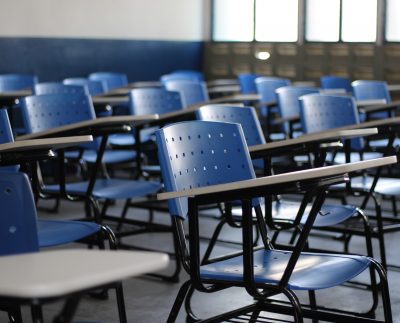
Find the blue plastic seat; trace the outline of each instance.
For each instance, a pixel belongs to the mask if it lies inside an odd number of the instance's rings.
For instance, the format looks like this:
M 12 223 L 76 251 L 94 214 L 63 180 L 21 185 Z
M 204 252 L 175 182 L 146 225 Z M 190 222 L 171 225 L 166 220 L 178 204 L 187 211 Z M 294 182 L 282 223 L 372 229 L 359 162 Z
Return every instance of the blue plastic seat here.
M 90 95 L 93 96 L 104 93 L 105 91 L 105 83 L 104 81 L 100 81 L 90 80 L 86 78 L 81 78 L 75 77 L 77 78 L 67 78 L 63 80 L 63 84 L 70 85 L 81 85 L 86 86 L 88 90 Z
M 299 118 L 300 114 L 300 106 L 299 97 L 308 94 L 319 93 L 319 90 L 316 88 L 296 87 L 292 86 L 286 86 L 276 89 L 275 91 L 277 98 L 278 108 L 281 118 L 288 119 L 292 117 Z M 298 136 L 301 132 L 301 128 L 299 128 L 299 123 L 300 119 L 291 122 L 289 121 L 284 123 L 284 131 L 290 138 Z M 297 129 L 297 133 L 293 133 L 296 131 Z
M 243 287 L 252 296 L 258 298 L 254 305 L 245 307 L 208 320 L 223 321 L 232 319 L 238 314 L 258 312 L 264 310 L 268 311 L 268 306 L 263 307 L 264 300 L 268 304 L 268 295 L 284 294 L 289 300 L 295 312 L 295 321 L 302 322 L 301 306 L 292 290 L 307 290 L 313 293 L 317 289 L 333 287 L 348 281 L 370 267 L 377 269 L 384 282 L 384 275 L 375 261 L 368 257 L 337 254 L 316 254 L 301 252 L 301 243 L 296 244 L 295 251 L 282 251 L 272 249 L 267 234 L 265 223 L 259 209 L 259 200 L 251 197 L 267 194 L 277 194 L 280 188 L 270 189 L 246 194 L 241 190 L 197 197 L 195 192 L 189 197 L 176 198 L 168 200 L 169 209 L 181 242 L 181 260 L 190 275 L 190 280 L 183 284 L 172 308 L 168 322 L 174 322 L 185 299 L 191 286 L 202 292 L 211 292 L 232 287 Z M 191 121 L 167 126 L 156 133 L 160 162 L 166 192 L 180 191 L 245 180 L 250 180 L 255 178 L 244 135 L 239 124 L 202 121 Z M 224 201 L 244 198 L 243 220 L 243 251 L 238 255 L 219 256 L 210 263 L 201 263 L 199 233 L 201 226 L 198 217 L 199 207 L 212 201 Z M 257 222 L 261 231 L 263 244 L 259 250 L 253 250 L 251 206 L 257 211 Z M 317 198 L 320 203 L 314 206 L 309 220 L 299 240 L 305 242 L 310 223 L 318 211 L 322 201 Z M 384 287 L 386 319 L 391 320 L 390 307 L 387 289 Z M 185 243 L 185 232 L 183 223 L 186 219 L 190 223 L 188 236 L 190 248 Z M 257 289 L 262 289 L 266 294 L 261 295 Z M 340 320 L 346 322 L 345 316 Z M 193 313 L 188 314 L 194 318 Z
M 237 123 L 241 125 L 248 147 L 267 143 L 263 133 L 254 108 L 222 105 L 208 105 L 200 108 L 197 113 L 198 120 Z M 350 218 L 358 215 L 362 215 L 358 209 L 352 206 L 340 205 L 334 205 L 324 204 L 321 214 L 330 214 L 330 217 L 322 216 L 317 216 L 314 225 L 316 227 L 322 227 L 334 225 L 342 222 Z M 300 207 L 300 203 L 286 200 L 278 200 L 273 203 L 271 212 L 272 222 L 281 220 L 295 222 L 298 211 Z M 263 160 L 253 160 L 252 163 L 255 168 L 263 169 L 264 165 Z M 302 217 L 300 223 L 304 224 L 308 216 L 309 208 Z M 239 214 L 240 210 L 234 209 L 233 214 Z M 297 93 L 301 88 L 296 88 L 295 93 Z M 300 106 L 297 112 L 300 113 Z M 304 89 L 305 93 L 308 91 Z
M 37 76 L 33 75 L 25 74 L 0 74 L 0 92 L 11 91 L 26 89 L 32 89 L 35 84 L 39 82 Z
M 209 97 L 206 84 L 203 82 L 196 81 L 178 80 L 171 80 L 164 83 L 165 88 L 169 91 L 175 91 L 180 93 L 184 108 L 195 104 L 209 101 Z
M 84 85 L 66 85 L 62 83 L 58 82 L 44 82 L 46 83 L 41 83 L 35 84 L 35 85 L 33 89 L 33 95 L 52 94 L 80 94 L 89 95 L 88 88 Z
M 176 91 L 171 91 L 161 88 L 138 88 L 130 91 L 129 96 L 129 101 L 128 105 L 129 107 L 128 114 L 132 115 L 161 114 L 181 110 L 183 105 L 180 93 Z M 135 144 L 134 133 L 130 134 L 121 134 L 111 135 L 109 139 L 109 143 L 116 146 L 131 146 Z M 154 134 L 155 128 L 141 130 L 141 141 L 144 142 L 150 141 Z
M 22 109 L 27 131 L 29 133 L 33 133 L 81 121 L 94 119 L 95 117 L 93 106 L 89 96 L 79 94 L 50 94 L 46 95 L 34 96 L 24 98 L 22 102 Z M 122 199 L 139 197 L 143 197 L 156 192 L 160 189 L 160 183 L 152 181 L 122 179 L 112 178 L 110 179 L 105 178 L 95 180 L 95 184 L 92 192 L 90 187 L 86 181 L 68 184 L 66 186 L 66 192 L 83 198 L 90 204 L 94 202 L 93 199 Z M 45 185 L 42 190 L 55 196 L 60 195 L 59 185 Z M 92 182 L 100 170 L 96 169 L 92 173 Z M 100 146 L 100 142 L 95 140 L 96 149 Z M 95 211 L 98 211 L 98 207 L 93 205 Z
M 38 252 L 41 247 L 52 247 L 77 241 L 95 234 L 104 234 L 109 237 L 109 241 L 112 248 L 115 248 L 114 241 L 114 237 L 111 230 L 95 223 L 78 221 L 44 220 L 37 219 L 35 203 L 28 177 L 24 174 L 19 172 L 1 172 L 0 181 L 0 206 L 2 209 L 1 225 L 0 234 L 2 241 L 0 248 L 0 255 L 10 255 L 24 253 Z M 119 322 L 126 322 L 126 317 L 123 292 L 121 284 L 115 285 L 116 291 L 119 314 Z M 13 309 L 11 316 L 16 318 L 21 315 L 18 310 Z
M 357 80 L 351 83 L 355 99 L 358 100 L 383 100 L 387 103 L 390 103 L 392 100 L 385 81 L 369 80 Z M 385 118 L 394 116 L 395 114 L 393 110 L 389 110 L 391 111 L 375 112 L 371 113 L 365 116 L 363 115 L 361 116 L 362 120 L 366 119 L 375 118 Z M 374 146 L 385 146 L 387 142 L 383 141 L 375 142 Z
M 107 72 L 95 72 L 90 74 L 89 74 L 88 78 L 90 80 L 103 82 L 104 90 L 106 92 L 116 88 L 125 87 L 128 83 L 128 79 L 126 75 L 121 73 Z
M 277 97 L 275 91 L 280 88 L 285 86 L 289 86 L 291 82 L 289 81 L 291 80 L 283 78 L 275 77 L 259 77 L 254 80 L 257 92 L 261 96 L 260 103 L 275 101 L 277 100 Z
M 50 82 L 48 83 L 39 83 L 34 86 L 34 94 L 37 95 L 53 94 L 90 95 L 87 85 L 73 85 L 56 82 Z M 133 161 L 136 157 L 136 152 L 132 150 L 113 150 L 107 149 L 104 154 L 102 162 L 106 165 L 118 164 Z M 96 162 L 98 143 L 94 143 L 89 145 L 85 145 L 83 151 L 70 151 L 66 153 L 66 157 L 72 159 L 76 159 L 82 162 L 92 164 Z
M 240 88 L 240 90 L 242 94 L 246 94 L 257 93 L 257 91 L 255 83 L 255 79 L 261 76 L 260 74 L 244 73 L 242 73 L 237 76 Z
M 180 71 L 175 71 L 168 74 L 165 74 L 160 77 L 161 84 L 165 84 L 166 82 L 173 81 L 181 80 L 198 82 L 204 82 L 204 77 L 202 73 L 197 71 L 182 70 Z
M 322 89 L 333 89 L 331 90 L 339 89 L 343 89 L 347 92 L 350 93 L 354 92 L 351 84 L 351 80 L 345 77 L 330 75 L 325 75 L 320 77 L 320 84 Z
M 302 127 L 305 133 L 310 133 L 322 131 L 333 128 L 342 127 L 359 123 L 359 117 L 358 112 L 354 98 L 350 97 L 328 95 L 314 94 L 312 95 L 306 95 L 300 98 L 301 104 L 301 113 Z M 375 201 L 376 217 L 377 221 L 382 221 L 383 217 L 381 213 L 380 203 L 376 199 L 376 195 L 391 197 L 394 204 L 396 197 L 400 196 L 400 182 L 397 178 L 381 177 L 380 176 L 373 191 L 373 196 L 370 191 L 375 177 L 371 176 L 365 176 L 352 178 L 351 185 L 351 189 L 364 193 Z M 380 245 L 381 261 L 385 268 L 387 263 L 385 249 L 384 238 L 385 226 L 377 225 L 374 236 L 379 239 Z M 358 154 L 363 152 L 361 156 L 365 159 L 371 158 L 367 152 L 363 153 L 364 145 L 363 139 L 352 139 L 350 148 Z M 396 230 L 396 226 L 389 226 L 387 230 Z M 344 190 L 343 184 L 335 187 L 340 190 Z M 367 200 L 365 198 L 361 208 L 365 208 Z M 371 153 L 376 156 L 382 154 Z M 341 159 L 345 159 L 344 155 Z

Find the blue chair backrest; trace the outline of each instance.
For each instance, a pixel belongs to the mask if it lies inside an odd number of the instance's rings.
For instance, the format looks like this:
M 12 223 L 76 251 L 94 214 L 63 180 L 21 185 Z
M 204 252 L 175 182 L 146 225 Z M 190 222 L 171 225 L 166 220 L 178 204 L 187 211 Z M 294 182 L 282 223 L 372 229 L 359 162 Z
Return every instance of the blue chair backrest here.
M 105 92 L 105 86 L 103 81 L 97 81 L 91 80 L 84 78 L 67 78 L 63 80 L 63 84 L 70 85 L 81 85 L 86 86 L 88 90 L 90 95 L 94 96 L 95 95 L 101 94 Z
M 42 95 L 25 97 L 21 100 L 22 104 L 21 108 L 25 127 L 26 133 L 34 133 L 47 130 L 52 128 L 87 120 L 95 119 L 95 111 L 91 100 L 89 96 L 84 94 L 46 94 Z M 91 143 L 83 145 L 82 147 L 97 149 L 99 142 L 96 140 Z
M 98 81 L 102 81 L 105 86 L 105 91 L 109 91 L 113 89 L 123 87 L 127 85 L 128 83 L 128 79 L 126 75 L 121 73 L 105 72 L 94 72 L 96 73 L 91 73 L 88 78 L 91 80 Z
M 205 121 L 215 121 L 222 122 L 237 123 L 241 125 L 248 146 L 258 145 L 266 143 L 264 135 L 256 112 L 253 107 L 221 105 L 215 104 L 217 105 L 207 105 L 200 108 L 196 113 L 197 119 Z M 260 169 L 264 167 L 264 162 L 262 159 L 253 160 L 253 166 Z
M 1 210 L 0 225 L 0 255 L 7 255 L 31 252 L 35 252 L 39 250 L 36 216 L 36 210 L 33 196 L 28 178 L 25 174 L 17 172 L 3 172 L 0 177 L 0 206 Z
M 248 146 L 251 146 L 266 143 L 262 129 L 255 110 L 253 107 L 248 107 L 229 105 L 220 105 L 216 104 L 214 105 L 207 105 L 200 108 L 196 113 L 197 119 L 205 121 L 211 121 L 235 123 L 240 123 Z
M 383 81 L 365 80 L 358 80 L 351 83 L 356 100 L 382 99 L 386 100 L 387 103 L 391 102 L 390 94 L 387 87 L 387 83 Z
M 261 76 L 262 75 L 257 74 L 247 73 L 242 73 L 242 74 L 237 75 L 240 88 L 240 90 L 242 94 L 246 94 L 257 93 L 257 89 L 255 83 L 255 79 Z
M 319 94 L 311 94 L 300 97 L 300 112 L 302 128 L 305 133 L 310 133 L 328 130 L 333 128 L 342 127 L 359 123 L 359 115 L 356 103 L 353 97 L 339 96 Z M 363 148 L 363 141 L 360 139 L 352 139 L 352 145 L 353 149 L 359 150 Z
M 33 88 L 34 85 L 38 82 L 38 78 L 34 75 L 22 74 L 4 74 L 0 75 L 0 92 L 11 91 L 20 90 L 29 88 Z
M 185 80 L 186 81 L 201 82 L 204 80 L 201 78 L 199 78 L 199 76 L 195 74 L 175 72 L 170 74 L 165 74 L 160 77 L 160 80 L 162 84 L 165 84 L 167 82 L 181 80 L 181 81 Z
M 159 159 L 164 183 L 166 191 L 175 191 L 231 182 L 255 178 L 254 172 L 241 126 L 237 124 L 202 121 L 188 121 L 167 126 L 156 132 Z M 168 200 L 171 215 L 186 218 L 187 214 L 187 198 Z
M 320 84 L 322 89 L 345 89 L 347 93 L 348 92 L 352 94 L 353 90 L 350 79 L 343 77 L 330 75 L 320 76 Z
M 183 106 L 180 94 L 179 92 L 172 91 L 168 91 L 162 88 L 140 88 L 138 89 L 134 89 L 130 92 L 129 97 L 129 107 L 131 115 L 160 114 L 170 112 L 182 109 Z
M 208 101 L 209 97 L 206 85 L 204 82 L 195 81 L 179 80 L 173 80 L 165 82 L 165 88 L 169 91 L 176 91 L 180 93 L 184 108 L 194 104 Z
M 0 144 L 12 142 L 14 141 L 10 123 L 6 109 L 0 109 Z M 17 172 L 18 170 L 18 166 L 2 166 L 4 167 L 0 167 L 0 172 L 13 172 L 11 171 Z M 1 174 L 0 177 L 2 176 Z
M 34 86 L 34 95 L 53 94 L 89 94 L 87 87 L 83 85 L 66 85 L 62 83 L 56 82 L 47 82 L 45 83 L 39 83 Z
M 318 93 L 320 91 L 316 88 L 312 88 L 289 86 L 279 88 L 275 91 L 277 98 L 279 112 L 282 118 L 296 116 L 300 116 L 300 106 L 299 97 L 309 94 Z M 284 125 L 284 132 L 289 135 L 290 130 L 288 125 L 286 122 Z
M 275 92 L 278 88 L 291 85 L 290 84 L 290 80 L 288 79 L 276 77 L 259 77 L 254 80 L 257 92 L 261 97 L 260 101 L 263 102 L 267 102 L 276 101 L 277 97 Z
M 205 80 L 204 75 L 202 72 L 195 70 L 187 70 L 184 69 L 180 70 L 175 70 L 169 74 L 182 75 L 188 75 L 193 77 L 196 78 L 197 81 L 203 81 Z

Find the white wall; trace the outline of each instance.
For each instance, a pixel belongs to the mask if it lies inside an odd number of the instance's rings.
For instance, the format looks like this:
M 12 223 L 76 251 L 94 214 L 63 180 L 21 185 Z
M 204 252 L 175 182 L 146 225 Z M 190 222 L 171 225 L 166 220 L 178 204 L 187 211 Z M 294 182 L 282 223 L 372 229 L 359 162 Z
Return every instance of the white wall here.
M 93 38 L 132 39 L 180 40 L 199 41 L 208 38 L 208 26 L 209 0 L 0 0 L 0 37 L 52 37 Z

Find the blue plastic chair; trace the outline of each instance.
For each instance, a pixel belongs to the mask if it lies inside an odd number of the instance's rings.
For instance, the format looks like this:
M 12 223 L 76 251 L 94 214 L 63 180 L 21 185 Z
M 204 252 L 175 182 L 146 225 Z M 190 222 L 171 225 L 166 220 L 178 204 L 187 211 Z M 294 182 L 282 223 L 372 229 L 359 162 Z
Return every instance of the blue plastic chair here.
M 183 81 L 204 82 L 204 77 L 202 73 L 195 71 L 187 71 L 181 70 L 183 71 L 175 71 L 169 74 L 165 74 L 160 77 L 160 81 L 163 85 L 167 82 L 180 80 Z
M 322 131 L 333 128 L 342 127 L 359 123 L 359 117 L 358 112 L 354 98 L 349 97 L 326 95 L 307 95 L 300 98 L 301 104 L 301 113 L 302 127 L 305 133 L 309 133 Z M 372 231 L 373 237 L 378 238 L 382 264 L 387 268 L 387 264 L 384 239 L 384 233 L 396 230 L 396 226 L 388 226 L 386 231 L 383 219 L 390 220 L 390 218 L 383 217 L 379 199 L 378 196 L 384 196 L 392 198 L 392 201 L 395 206 L 397 196 L 400 196 L 400 182 L 397 178 L 379 177 L 375 187 L 371 188 L 374 183 L 374 177 L 365 175 L 352 178 L 351 185 L 352 190 L 364 193 L 367 197 L 362 201 L 361 209 L 365 209 L 366 205 L 370 198 L 374 201 L 375 205 L 376 215 L 374 218 L 378 221 L 375 230 Z M 379 153 L 363 153 L 364 145 L 364 141 L 360 139 L 352 139 L 350 148 L 357 153 L 349 155 L 351 161 L 363 159 L 374 158 L 381 156 Z M 346 156 L 341 156 L 338 162 L 345 162 Z M 337 188 L 342 190 L 345 188 L 340 186 Z M 357 158 L 353 158 L 355 154 Z M 394 209 L 395 214 L 397 209 Z
M 0 74 L 0 92 L 8 91 L 12 91 L 25 89 L 32 88 L 37 82 L 38 84 L 38 80 L 37 76 L 33 75 L 25 74 Z
M 261 103 L 266 102 L 276 101 L 277 97 L 275 91 L 279 88 L 290 85 L 290 80 L 284 78 L 274 77 L 259 77 L 254 80 L 257 92 L 261 97 L 260 101 Z
M 180 110 L 183 108 L 183 104 L 180 93 L 175 91 L 171 91 L 161 88 L 137 88 L 139 89 L 134 89 L 129 93 L 128 114 L 132 115 L 161 114 Z M 131 146 L 135 144 L 135 140 L 134 133 L 130 134 L 121 134 L 111 135 L 109 139 L 109 144 L 117 146 Z M 149 142 L 154 135 L 155 128 L 141 130 L 141 142 Z
M 236 123 L 241 125 L 248 146 L 258 145 L 266 143 L 258 118 L 254 109 L 249 107 L 239 107 L 223 105 L 208 105 L 200 108 L 197 113 L 197 119 L 205 121 L 212 121 Z M 364 219 L 365 217 L 362 211 L 355 207 L 344 205 L 324 204 L 321 214 L 330 214 L 330 217 L 318 216 L 314 224 L 315 227 L 328 227 L 344 221 L 347 219 L 358 216 Z M 295 224 L 300 207 L 300 203 L 288 200 L 278 200 L 272 204 L 271 214 L 269 214 L 268 223 L 271 227 L 278 228 L 273 221 L 290 221 Z M 252 162 L 254 167 L 260 169 L 264 168 L 263 160 L 253 160 Z M 304 224 L 307 218 L 307 215 L 302 216 L 300 222 Z
M 343 77 L 331 75 L 320 76 L 320 84 L 322 89 L 333 89 L 331 90 L 338 89 L 343 89 L 347 92 L 352 94 L 353 90 L 350 79 Z
M 128 80 L 127 75 L 121 73 L 107 72 L 95 72 L 88 75 L 89 80 L 98 81 L 102 82 L 104 87 L 104 91 L 106 92 L 116 88 L 124 87 L 128 84 Z
M 289 119 L 292 117 L 298 118 L 297 120 L 289 121 L 284 123 L 284 130 L 287 135 L 291 138 L 296 137 L 300 133 L 294 134 L 295 131 L 302 131 L 299 128 L 300 105 L 299 98 L 303 95 L 317 93 L 320 91 L 316 88 L 297 87 L 291 86 L 285 86 L 279 88 L 275 91 L 277 98 L 278 108 L 280 115 L 284 119 Z
M 301 306 L 294 292 L 296 290 L 307 290 L 311 293 L 319 289 L 334 287 L 354 278 L 370 266 L 377 270 L 382 278 L 386 320 L 391 320 L 390 301 L 384 272 L 376 262 L 368 257 L 337 254 L 317 254 L 301 252 L 308 234 L 312 220 L 316 215 L 323 201 L 320 194 L 327 188 L 323 184 L 308 221 L 299 239 L 294 252 L 272 249 L 257 199 L 251 199 L 260 195 L 279 193 L 283 188 L 264 189 L 251 193 L 242 190 L 238 191 L 223 192 L 214 196 L 210 194 L 203 199 L 195 194 L 190 198 L 179 198 L 167 200 L 179 238 L 181 251 L 180 257 L 191 279 L 182 285 L 167 322 L 174 322 L 191 286 L 202 292 L 211 292 L 232 287 L 241 287 L 258 300 L 255 304 L 213 318 L 208 320 L 225 321 L 245 313 L 254 313 L 250 316 L 255 320 L 270 295 L 284 294 L 290 301 L 296 322 L 302 322 Z M 207 186 L 254 179 L 255 177 L 243 132 L 239 124 L 199 121 L 179 123 L 165 127 L 156 133 L 160 162 L 166 192 L 180 191 Z M 200 263 L 200 252 L 198 206 L 212 202 L 223 202 L 238 199 L 243 200 L 243 252 L 219 257 L 210 263 Z M 252 205 L 256 211 L 258 224 L 261 231 L 263 244 L 260 249 L 253 250 L 253 237 Z M 189 249 L 185 242 L 185 232 L 183 222 L 189 220 Z M 262 289 L 266 293 L 261 295 L 257 289 Z M 297 185 L 289 184 L 292 188 Z M 193 313 L 187 313 L 193 317 Z
M 90 80 L 86 78 L 81 78 L 75 77 L 77 78 L 67 78 L 63 80 L 63 84 L 70 85 L 79 85 L 86 86 L 88 90 L 90 95 L 93 96 L 104 93 L 105 91 L 105 86 L 104 81 L 100 81 Z
M 0 205 L 2 209 L 1 225 L 0 234 L 2 242 L 0 248 L 0 256 L 24 253 L 38 252 L 41 247 L 52 247 L 78 241 L 94 234 L 100 235 L 105 234 L 109 237 L 110 244 L 115 250 L 114 237 L 111 230 L 98 224 L 88 222 L 78 221 L 44 220 L 37 219 L 34 198 L 31 189 L 29 179 L 25 174 L 17 172 L 2 172 L 0 178 Z M 120 283 L 115 286 L 119 313 L 119 323 L 127 322 L 122 286 Z M 14 311 L 13 315 L 17 317 L 21 314 Z
M 88 89 L 86 85 L 68 85 L 61 83 L 52 82 L 48 83 L 39 83 L 34 86 L 34 95 L 54 94 L 89 95 Z M 132 150 L 113 150 L 107 149 L 104 154 L 102 162 L 106 165 L 113 165 L 133 161 L 136 157 L 136 152 Z M 99 143 L 93 142 L 95 143 L 83 145 L 84 151 L 71 151 L 66 153 L 66 158 L 77 159 L 81 163 L 95 164 L 97 156 L 97 151 Z M 84 165 L 82 169 L 86 169 Z
M 351 83 L 353 89 L 354 97 L 358 100 L 379 100 L 381 99 L 385 101 L 385 103 L 390 103 L 392 100 L 385 81 L 369 80 L 358 80 Z M 362 120 L 366 119 L 375 118 L 386 118 L 395 116 L 395 112 L 393 109 L 388 111 L 370 113 L 365 116 L 363 115 L 361 116 Z M 386 145 L 387 141 L 380 141 L 372 144 L 372 145 L 381 147 Z
M 183 104 L 183 107 L 187 107 L 195 104 L 209 101 L 209 97 L 206 84 L 203 82 L 196 81 L 178 80 L 171 80 L 164 83 L 165 88 L 169 91 L 175 91 L 180 93 Z
M 80 94 L 89 95 L 88 88 L 84 85 L 68 85 L 58 82 L 48 82 L 44 83 L 40 83 L 34 85 L 33 92 L 34 95 L 51 94 Z
M 48 94 L 48 95 L 33 96 L 27 97 L 22 100 L 22 110 L 27 132 L 28 133 L 33 133 L 81 121 L 94 119 L 95 115 L 93 106 L 89 96 L 83 95 Z M 94 169 L 91 175 L 90 181 L 83 181 L 66 184 L 66 192 L 70 195 L 79 197 L 85 200 L 93 208 L 97 220 L 100 220 L 99 208 L 97 201 L 106 199 L 108 201 L 119 199 L 126 199 L 138 197 L 143 197 L 156 192 L 161 188 L 158 182 L 142 180 L 134 180 L 115 178 L 96 178 L 99 169 Z M 42 190 L 46 193 L 56 197 L 60 195 L 60 184 L 53 185 L 44 185 Z M 94 145 L 100 145 L 99 141 L 95 141 Z M 108 202 L 103 207 L 108 208 Z M 93 187 L 88 183 L 94 183 Z M 98 153 L 96 150 L 96 159 Z M 103 158 L 100 154 L 99 158 Z
M 263 75 L 258 74 L 248 73 L 242 73 L 237 76 L 240 88 L 240 93 L 245 94 L 257 93 L 257 91 L 255 83 L 255 79 L 262 76 Z

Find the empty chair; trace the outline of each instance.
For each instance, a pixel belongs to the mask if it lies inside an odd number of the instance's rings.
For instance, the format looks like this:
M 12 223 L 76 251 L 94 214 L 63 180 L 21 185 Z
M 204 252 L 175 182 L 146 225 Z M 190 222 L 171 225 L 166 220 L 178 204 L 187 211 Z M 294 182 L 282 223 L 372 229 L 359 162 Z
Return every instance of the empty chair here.
M 171 80 L 164 83 L 166 89 L 170 91 L 176 91 L 180 93 L 182 101 L 184 107 L 187 107 L 197 103 L 205 102 L 209 101 L 209 97 L 206 84 L 204 82 L 183 80 Z
M 94 96 L 105 92 L 105 88 L 104 81 L 100 81 L 90 80 L 86 78 L 81 78 L 75 77 L 77 78 L 67 78 L 63 80 L 63 83 L 67 85 L 81 85 L 86 86 L 88 90 L 90 95 Z
M 161 114 L 175 111 L 183 108 L 183 104 L 180 93 L 176 91 L 169 91 L 163 88 L 140 88 L 131 90 L 129 94 L 128 113 L 132 115 Z M 130 146 L 135 144 L 134 132 L 131 134 L 121 134 L 111 135 L 109 139 L 109 143 L 116 146 Z M 144 142 L 149 141 L 154 132 L 154 128 L 146 129 L 141 132 L 141 141 Z
M 387 103 L 391 102 L 390 94 L 387 87 L 387 83 L 385 81 L 367 80 L 358 80 L 351 83 L 354 94 L 355 100 L 368 100 L 383 99 Z
M 113 89 L 123 87 L 127 85 L 128 83 L 128 79 L 126 75 L 121 73 L 107 72 L 95 72 L 88 75 L 89 80 L 91 80 L 103 82 L 105 92 L 109 91 Z
M 35 84 L 39 82 L 37 76 L 33 75 L 25 74 L 0 74 L 0 92 L 11 91 L 26 89 L 32 89 Z
M 301 114 L 302 128 L 305 133 L 310 133 L 322 131 L 329 129 L 354 125 L 359 123 L 359 117 L 358 112 L 354 98 L 340 96 L 313 94 L 300 97 L 301 105 Z M 390 197 L 395 206 L 397 196 L 400 196 L 400 182 L 397 178 L 380 177 L 375 184 L 375 177 L 365 175 L 352 178 L 351 183 L 352 190 L 362 193 L 367 197 L 362 202 L 361 209 L 365 209 L 369 199 L 374 200 L 376 214 L 373 218 L 375 219 L 374 226 L 374 230 L 372 230 L 372 236 L 378 239 L 382 264 L 386 267 L 387 263 L 385 248 L 384 232 L 392 232 L 400 229 L 390 217 L 384 219 L 393 223 L 387 226 L 383 222 L 383 217 L 379 200 L 376 196 Z M 363 139 L 353 139 L 351 142 L 351 150 L 357 153 L 349 156 L 352 160 L 357 160 L 371 158 L 375 158 L 382 154 L 364 152 L 365 148 Z M 345 162 L 345 157 L 341 157 L 341 162 Z M 355 154 L 358 159 L 354 158 Z M 345 190 L 341 186 L 340 189 Z
M 257 93 L 257 91 L 255 83 L 255 79 L 261 76 L 260 74 L 244 73 L 242 73 L 237 76 L 240 88 L 240 90 L 242 94 L 246 94 Z
M 41 83 L 35 84 L 34 88 L 33 89 L 33 94 L 35 95 L 50 94 L 89 94 L 88 89 L 85 85 L 68 85 L 58 82 L 47 82 L 45 83 Z
M 320 76 L 320 84 L 322 89 L 327 90 L 334 90 L 343 89 L 347 92 L 352 94 L 353 90 L 350 79 L 343 77 L 331 75 Z
M 301 131 L 301 128 L 299 124 L 300 118 L 300 105 L 299 98 L 303 95 L 315 93 L 319 93 L 319 90 L 316 88 L 296 87 L 292 86 L 285 86 L 277 89 L 275 91 L 277 97 L 278 107 L 279 113 L 284 121 L 284 130 L 288 137 L 292 138 L 295 131 Z
M 290 80 L 284 78 L 274 77 L 259 77 L 254 80 L 257 91 L 257 92 L 261 97 L 260 101 L 261 103 L 272 102 L 277 100 L 276 94 L 275 92 L 278 88 L 291 85 L 290 84 Z
M 94 109 L 89 96 L 80 94 L 50 94 L 46 95 L 34 96 L 24 98 L 22 104 L 22 109 L 27 131 L 27 133 L 34 133 L 47 130 L 65 125 L 69 125 L 77 122 L 95 119 Z M 158 182 L 142 180 L 136 180 L 101 177 L 97 178 L 100 169 L 94 167 L 90 181 L 83 181 L 66 184 L 66 191 L 68 195 L 76 196 L 90 205 L 94 211 L 98 221 L 100 215 L 99 211 L 98 200 L 108 200 L 125 199 L 137 197 L 144 197 L 159 190 L 160 186 Z M 43 185 L 43 191 L 54 197 L 64 196 L 60 184 L 48 185 Z M 105 144 L 106 136 L 99 141 L 95 141 L 96 148 L 105 148 Z M 96 158 L 102 159 L 103 149 L 94 151 Z M 108 133 L 101 134 L 105 136 Z
M 194 70 L 175 70 L 170 73 L 162 75 L 160 78 L 161 83 L 163 84 L 168 81 L 182 80 L 200 82 L 204 82 L 204 76 L 202 72 Z
M 323 177 L 313 183 L 309 174 L 325 171 L 318 169 L 305 171 L 303 179 L 309 179 L 314 193 L 317 197 L 309 217 L 293 252 L 272 249 L 257 197 L 277 193 L 293 191 L 301 187 L 303 180 L 295 181 L 292 174 L 286 174 L 287 182 L 278 182 L 279 175 L 270 178 L 271 185 L 265 184 L 268 178 L 256 180 L 244 137 L 239 124 L 199 121 L 192 121 L 166 126 L 156 134 L 162 173 L 167 193 L 160 195 L 159 199 L 168 199 L 169 208 L 179 237 L 181 251 L 179 255 L 190 277 L 182 286 L 171 310 L 168 322 L 174 322 L 191 286 L 202 292 L 215 292 L 232 287 L 245 288 L 248 293 L 258 300 L 250 305 L 209 319 L 209 321 L 226 321 L 250 312 L 251 320 L 255 321 L 261 311 L 270 309 L 268 297 L 273 295 L 282 294 L 290 300 L 290 306 L 285 313 L 289 314 L 293 313 L 295 322 L 302 322 L 303 315 L 308 318 L 310 313 L 301 312 L 301 305 L 295 294 L 294 290 L 307 290 L 312 294 L 319 289 L 330 288 L 346 282 L 370 267 L 377 270 L 381 278 L 381 284 L 374 286 L 383 288 L 385 320 L 392 321 L 390 303 L 385 274 L 380 265 L 370 258 L 352 255 L 303 253 L 302 251 L 312 224 L 322 204 L 326 187 L 330 184 L 343 181 L 344 178 L 331 179 L 330 183 L 324 182 Z M 204 264 L 200 262 L 200 244 L 199 235 L 201 224 L 198 219 L 199 207 L 210 202 L 227 202 L 241 199 L 243 214 L 243 246 L 239 253 L 220 256 L 209 263 Z M 257 224 L 262 236 L 262 247 L 255 249 L 253 243 L 253 228 L 252 205 L 257 215 Z M 335 312 L 335 320 L 344 322 L 353 315 Z M 317 309 L 314 301 L 311 307 L 316 310 L 311 317 L 318 319 L 320 311 L 329 316 L 323 309 Z M 189 221 L 189 233 L 185 235 L 184 220 Z M 276 178 L 276 185 L 272 185 L 272 178 Z M 187 246 L 185 236 L 190 240 Z

